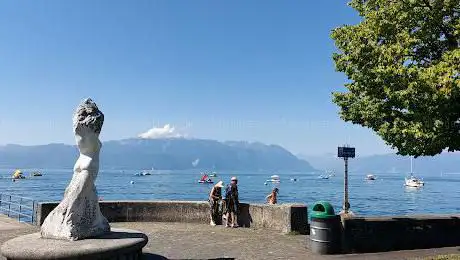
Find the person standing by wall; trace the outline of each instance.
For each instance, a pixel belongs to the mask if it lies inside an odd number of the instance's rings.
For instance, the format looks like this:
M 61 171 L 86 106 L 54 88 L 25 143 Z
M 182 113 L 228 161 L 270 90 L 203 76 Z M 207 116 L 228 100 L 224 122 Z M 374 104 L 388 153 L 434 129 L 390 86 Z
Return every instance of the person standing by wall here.
M 229 227 L 238 227 L 238 216 L 239 210 L 238 208 L 239 204 L 238 193 L 238 189 L 237 185 L 238 181 L 236 177 L 232 177 L 231 180 L 230 184 L 227 185 L 225 193 L 226 213 L 226 226 Z
M 275 187 L 272 191 L 266 198 L 267 203 L 272 205 L 277 204 L 277 197 L 279 190 L 279 189 Z
M 211 226 L 215 226 L 219 215 L 219 205 L 222 198 L 222 191 L 223 183 L 224 182 L 220 181 L 218 183 L 214 185 L 210 192 L 209 196 L 210 214 L 210 224 Z

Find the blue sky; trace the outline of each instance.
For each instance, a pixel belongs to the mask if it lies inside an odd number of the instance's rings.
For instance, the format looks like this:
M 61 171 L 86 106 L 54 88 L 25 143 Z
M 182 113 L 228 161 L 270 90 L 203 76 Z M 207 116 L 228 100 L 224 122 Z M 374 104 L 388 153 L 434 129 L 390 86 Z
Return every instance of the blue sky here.
M 347 6 L 345 0 L 330 0 L 316 1 L 296 0 L 282 1 L 268 0 L 203 1 L 168 0 L 160 1 L 148 0 L 128 1 L 106 0 L 90 0 L 68 1 L 54 0 L 38 1 L 13 0 L 0 2 L 0 111 L 0 143 L 39 144 L 54 142 L 73 143 L 71 117 L 74 109 L 81 99 L 92 96 L 106 116 L 101 139 L 108 140 L 135 137 L 153 127 L 161 128 L 170 123 L 170 128 L 151 130 L 159 135 L 166 132 L 190 137 L 223 140 L 244 140 L 280 144 L 295 153 L 316 154 L 335 152 L 336 146 L 347 142 L 355 145 L 359 154 L 385 153 L 391 150 L 373 133 L 361 127 L 342 122 L 337 115 L 338 108 L 331 102 L 331 91 L 343 90 L 344 75 L 335 71 L 331 56 L 335 48 L 329 34 L 332 29 L 340 25 L 357 23 L 359 18 L 353 9 Z

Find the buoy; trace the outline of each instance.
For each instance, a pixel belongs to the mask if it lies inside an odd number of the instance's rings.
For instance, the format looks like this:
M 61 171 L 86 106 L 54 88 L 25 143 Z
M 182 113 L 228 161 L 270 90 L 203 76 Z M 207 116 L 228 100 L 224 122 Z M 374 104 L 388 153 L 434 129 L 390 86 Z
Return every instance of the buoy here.
M 265 182 L 264 185 L 267 185 L 267 182 Z
M 134 181 L 130 181 L 130 184 L 134 184 Z

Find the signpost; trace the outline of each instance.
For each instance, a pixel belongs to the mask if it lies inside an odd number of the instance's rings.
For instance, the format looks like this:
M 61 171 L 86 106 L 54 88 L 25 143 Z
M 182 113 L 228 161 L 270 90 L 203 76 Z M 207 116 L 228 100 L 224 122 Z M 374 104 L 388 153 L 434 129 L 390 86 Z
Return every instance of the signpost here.
M 344 192 L 343 213 L 348 215 L 350 206 L 348 192 L 348 158 L 354 158 L 355 156 L 355 147 L 343 146 L 342 147 L 338 147 L 338 156 L 339 158 L 343 158 L 345 163 L 344 186 Z

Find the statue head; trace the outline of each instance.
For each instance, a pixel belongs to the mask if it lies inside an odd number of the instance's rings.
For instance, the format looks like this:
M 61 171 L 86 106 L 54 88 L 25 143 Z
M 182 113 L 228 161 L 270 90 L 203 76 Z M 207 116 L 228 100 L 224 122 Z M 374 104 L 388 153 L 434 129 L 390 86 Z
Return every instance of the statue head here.
M 76 110 L 74 114 L 73 121 L 73 128 L 75 134 L 80 135 L 86 131 L 90 131 L 98 135 L 100 134 L 104 120 L 104 115 L 98 108 L 95 102 L 91 99 L 87 98 L 80 103 Z

